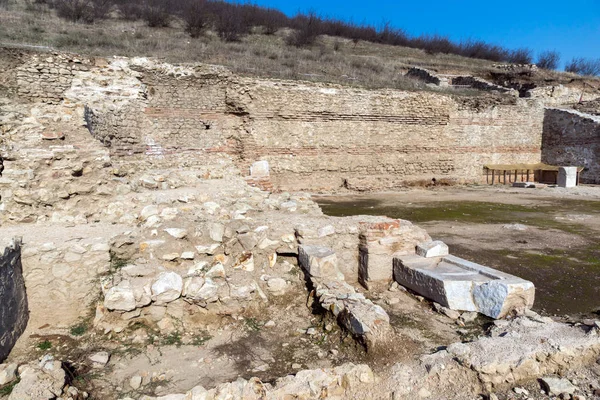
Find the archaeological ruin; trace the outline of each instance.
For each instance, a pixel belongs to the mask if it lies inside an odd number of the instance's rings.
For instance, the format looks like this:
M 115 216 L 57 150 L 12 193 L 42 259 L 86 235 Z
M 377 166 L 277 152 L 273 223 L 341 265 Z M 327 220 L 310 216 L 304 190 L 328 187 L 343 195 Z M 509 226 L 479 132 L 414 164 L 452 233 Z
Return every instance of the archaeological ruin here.
M 221 66 L 198 64 L 175 65 L 149 58 L 101 57 L 0 47 L 0 152 L 5 168 L 0 178 L 0 232 L 3 248 L 0 265 L 0 400 L 47 399 L 194 400 L 205 399 L 493 399 L 543 379 L 549 394 L 557 384 L 573 383 L 573 399 L 600 397 L 600 323 L 597 316 L 576 321 L 556 320 L 534 308 L 538 283 L 455 254 L 454 249 L 412 221 L 390 216 L 360 215 L 340 217 L 325 215 L 314 199 L 316 194 L 404 190 L 408 187 L 470 185 L 481 191 L 502 187 L 526 191 L 525 182 L 539 183 L 543 166 L 549 166 L 566 197 L 576 184 L 600 184 L 600 117 L 565 107 L 576 97 L 576 89 L 557 87 L 521 91 L 472 76 L 444 76 L 418 67 L 406 72 L 429 85 L 427 90 L 362 89 L 331 84 L 256 78 L 238 75 Z M 452 85 L 482 92 L 472 96 L 452 94 Z

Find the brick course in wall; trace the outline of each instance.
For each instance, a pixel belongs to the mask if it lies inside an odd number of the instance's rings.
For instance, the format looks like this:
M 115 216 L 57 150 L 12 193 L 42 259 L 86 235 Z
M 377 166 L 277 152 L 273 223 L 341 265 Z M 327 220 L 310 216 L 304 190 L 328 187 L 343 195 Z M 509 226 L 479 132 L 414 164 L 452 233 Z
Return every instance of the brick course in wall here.
M 130 99 L 126 104 L 106 110 L 89 107 L 86 117 L 91 134 L 110 147 L 113 156 L 139 157 L 158 162 L 165 157 L 174 157 L 200 169 L 207 160 L 206 154 L 222 154 L 232 157 L 243 175 L 248 175 L 250 165 L 257 160 L 268 160 L 271 167 L 271 183 L 278 190 L 334 190 L 360 181 L 360 187 L 372 189 L 392 188 L 407 182 L 437 179 L 446 179 L 459 182 L 481 182 L 484 178 L 482 165 L 493 163 L 535 163 L 541 160 L 540 150 L 543 109 L 538 101 L 514 99 L 511 104 L 473 106 L 444 94 L 390 90 L 367 90 L 313 83 L 242 78 L 211 68 L 196 68 L 193 73 L 174 76 L 149 67 L 135 66 L 135 76 L 143 87 L 144 96 Z M 34 56 L 17 69 L 27 73 L 27 79 L 20 81 L 19 92 L 24 96 L 38 97 L 33 88 L 40 80 L 54 85 L 43 100 L 58 101 L 69 84 L 66 76 L 62 83 L 47 77 L 58 69 L 42 63 L 42 56 Z M 111 69 L 98 67 L 84 60 L 76 63 L 73 58 L 53 56 L 57 67 L 66 63 L 72 68 L 89 68 L 92 74 L 111 74 Z

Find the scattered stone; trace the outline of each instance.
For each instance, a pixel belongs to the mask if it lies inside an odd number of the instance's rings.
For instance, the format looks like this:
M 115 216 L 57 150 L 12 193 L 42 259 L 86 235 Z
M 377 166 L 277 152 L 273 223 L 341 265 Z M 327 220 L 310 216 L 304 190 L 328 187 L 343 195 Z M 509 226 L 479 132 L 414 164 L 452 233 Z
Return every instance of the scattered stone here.
M 434 302 L 433 305 L 434 309 L 438 312 L 454 320 L 458 319 L 461 315 L 461 313 L 455 310 L 452 310 L 439 304 Z
M 529 395 L 529 391 L 523 388 L 519 387 L 515 387 L 513 390 L 516 394 L 521 395 L 527 396 Z
M 104 304 L 105 307 L 110 310 L 125 311 L 133 311 L 136 307 L 136 301 L 135 296 L 133 292 L 128 283 L 124 284 L 123 283 L 119 286 L 113 287 L 108 290 L 105 295 Z
M 110 358 L 110 354 L 109 353 L 105 351 L 101 351 L 90 356 L 89 359 L 92 363 L 92 367 L 98 369 L 104 368 L 108 362 Z
M 163 230 L 173 237 L 177 239 L 182 239 L 186 237 L 188 233 L 187 234 L 187 230 L 179 228 L 168 228 Z
M 196 257 L 195 256 L 194 252 L 186 251 L 188 252 L 183 252 L 180 257 L 181 259 L 188 260 L 192 260 Z
M 287 283 L 284 279 L 280 278 L 272 278 L 267 281 L 267 285 L 269 292 L 270 292 L 274 295 L 284 295 L 287 288 Z
M 0 387 L 5 385 L 16 380 L 17 378 L 17 364 L 0 364 Z
M 219 243 L 223 241 L 223 237 L 225 233 L 225 227 L 223 224 L 219 223 L 211 223 L 209 226 L 209 237 L 214 241 Z
M 129 383 L 130 387 L 134 390 L 136 390 L 140 388 L 142 384 L 142 377 L 138 375 L 135 375 L 130 378 Z
M 429 242 L 421 243 L 416 246 L 416 253 L 420 256 L 428 258 L 432 257 L 436 257 L 445 256 L 449 254 L 449 250 L 447 245 L 441 241 L 431 241 Z
M 548 377 L 544 377 L 540 379 L 543 390 L 549 395 L 554 396 L 558 396 L 562 394 L 573 394 L 578 389 L 569 380 L 564 378 Z
M 520 231 L 525 231 L 528 229 L 525 225 L 517 223 L 512 223 L 514 224 L 507 224 L 503 225 L 503 227 L 504 229 Z
M 335 234 L 335 227 L 331 225 L 327 225 L 318 229 L 318 237 L 322 237 L 329 236 Z

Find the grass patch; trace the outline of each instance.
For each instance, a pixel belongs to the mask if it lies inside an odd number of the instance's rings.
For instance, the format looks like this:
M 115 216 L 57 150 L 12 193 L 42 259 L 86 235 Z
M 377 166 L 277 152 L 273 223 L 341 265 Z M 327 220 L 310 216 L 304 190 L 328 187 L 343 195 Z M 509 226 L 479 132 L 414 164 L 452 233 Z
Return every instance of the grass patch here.
M 110 256 L 110 268 L 112 272 L 117 271 L 126 266 L 130 263 L 130 260 L 121 258 L 117 256 L 115 256 L 111 251 Z
M 49 340 L 45 340 L 37 344 L 37 347 L 39 350 L 46 351 L 52 348 L 52 344 Z
M 600 202 L 578 201 L 567 201 L 563 200 L 558 204 L 534 206 L 472 201 L 450 202 L 433 202 L 416 205 L 404 205 L 384 206 L 381 201 L 369 199 L 350 201 L 336 201 L 318 200 L 319 204 L 326 215 L 335 216 L 368 215 L 383 215 L 393 218 L 405 219 L 415 223 L 435 221 L 454 221 L 463 223 L 484 224 L 500 224 L 519 223 L 545 229 L 557 229 L 569 233 L 584 235 L 592 234 L 591 230 L 579 223 L 553 218 L 560 213 L 587 212 L 594 213 L 600 211 Z
M 1 387 L 0 388 L 0 397 L 5 396 L 9 396 L 12 392 L 14 388 L 20 381 L 20 380 L 18 377 L 16 380 L 5 385 Z
M 87 330 L 87 325 L 83 324 L 79 324 L 72 327 L 71 327 L 70 331 L 71 335 L 76 336 L 82 336 Z
M 174 345 L 178 347 L 182 346 L 181 334 L 177 331 L 171 333 L 163 338 L 162 343 L 164 345 Z
M 244 322 L 247 329 L 251 331 L 257 332 L 261 331 L 262 327 L 262 325 L 257 319 L 253 317 L 248 317 L 250 318 L 245 318 Z
M 206 332 L 201 332 L 196 334 L 195 334 L 192 339 L 191 344 L 195 346 L 201 346 L 203 345 L 213 337 Z

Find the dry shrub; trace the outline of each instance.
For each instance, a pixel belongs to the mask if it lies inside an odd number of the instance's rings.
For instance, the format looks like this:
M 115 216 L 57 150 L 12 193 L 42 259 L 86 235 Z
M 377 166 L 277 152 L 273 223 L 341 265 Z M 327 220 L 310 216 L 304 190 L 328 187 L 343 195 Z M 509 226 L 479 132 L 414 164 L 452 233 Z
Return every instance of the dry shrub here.
M 595 76 L 600 75 L 600 59 L 587 59 L 579 57 L 580 58 L 573 58 L 565 67 L 565 71 L 575 73 L 580 75 Z
M 556 51 L 545 51 L 539 54 L 538 59 L 536 63 L 538 67 L 543 69 L 550 70 L 555 70 L 558 68 L 560 60 L 560 54 Z

